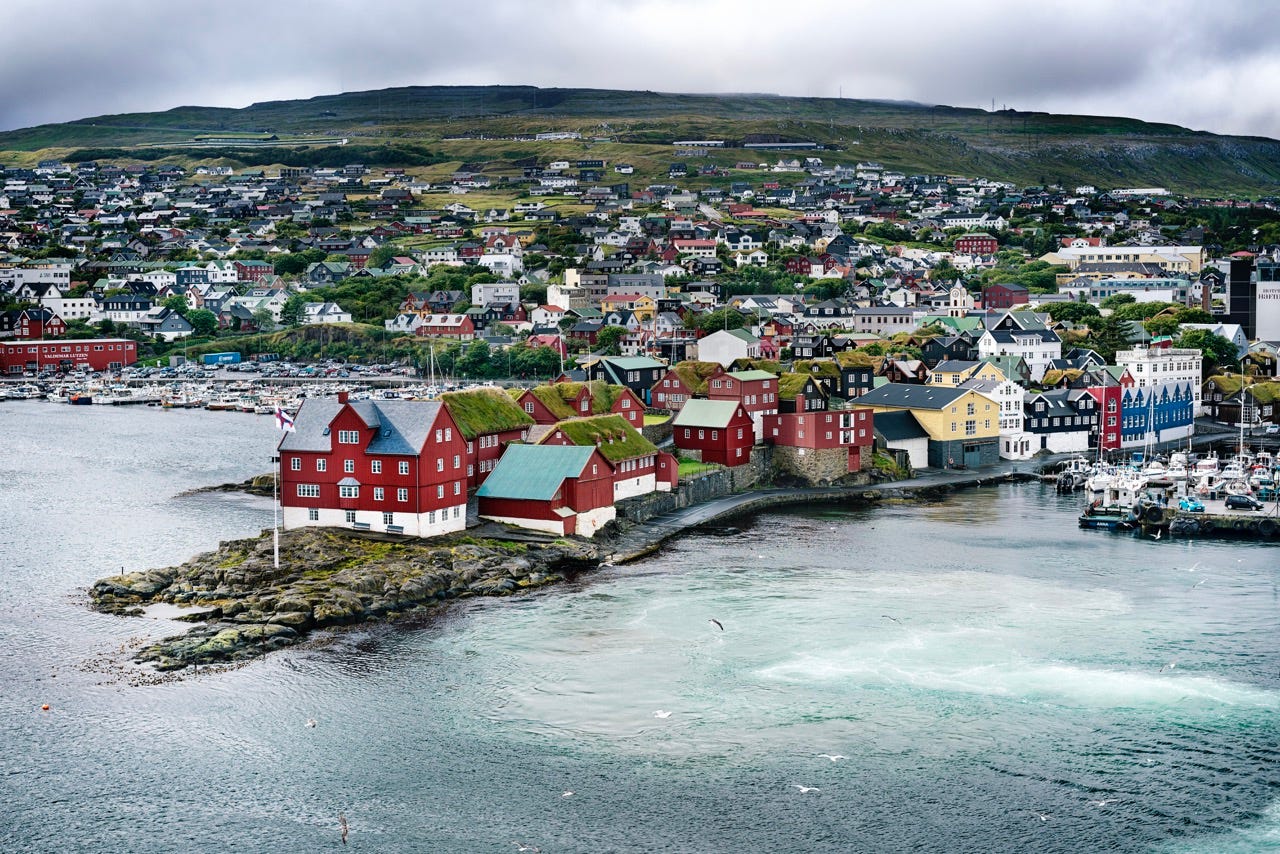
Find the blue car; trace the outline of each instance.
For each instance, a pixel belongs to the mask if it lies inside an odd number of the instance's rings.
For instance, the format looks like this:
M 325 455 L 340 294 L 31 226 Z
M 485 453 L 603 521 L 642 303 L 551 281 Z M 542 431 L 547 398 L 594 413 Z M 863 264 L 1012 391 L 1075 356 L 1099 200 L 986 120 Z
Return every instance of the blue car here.
M 1195 513 L 1203 513 L 1205 509 L 1204 505 L 1196 498 L 1188 496 L 1179 500 L 1179 510 Z

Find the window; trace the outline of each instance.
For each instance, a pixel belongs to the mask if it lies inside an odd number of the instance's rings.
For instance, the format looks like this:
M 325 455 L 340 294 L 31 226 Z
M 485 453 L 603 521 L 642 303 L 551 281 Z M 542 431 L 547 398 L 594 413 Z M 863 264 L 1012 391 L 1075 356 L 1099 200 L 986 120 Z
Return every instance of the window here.
M 400 461 L 398 469 L 400 475 L 409 475 L 409 463 L 406 461 Z
M 301 471 L 301 458 L 297 457 L 292 457 L 290 460 L 290 469 L 293 471 Z
M 743 436 L 743 428 L 738 428 L 737 431 L 737 438 L 742 440 Z
M 320 493 L 318 484 L 297 484 L 297 497 L 318 498 Z
M 346 523 L 349 524 L 355 524 L 356 520 L 356 510 L 346 510 L 344 514 Z
M 380 487 L 375 487 L 373 490 L 373 494 L 374 500 L 380 502 L 384 500 L 385 493 L 384 488 Z
M 452 441 L 452 428 L 445 428 L 445 442 Z
M 317 508 L 308 508 L 308 521 L 319 521 L 319 512 Z
M 957 422 L 950 422 L 950 429 L 952 433 L 956 432 L 957 428 Z
M 340 444 L 357 444 L 359 441 L 359 435 L 358 431 L 346 430 L 338 430 L 338 440 Z
M 973 402 L 969 402 L 966 407 L 966 415 L 975 415 L 975 405 Z
M 341 485 L 339 488 L 339 498 L 352 499 L 359 497 L 359 485 Z
M 701 439 L 700 440 L 705 438 L 705 431 L 699 428 L 698 433 L 698 439 Z
M 408 488 L 397 488 L 397 501 L 402 503 L 408 501 Z
M 525 411 L 530 414 L 534 412 L 534 405 L 532 401 L 527 401 L 524 405 Z
M 443 458 L 437 458 L 437 472 L 443 472 L 445 467 Z
M 455 454 L 453 458 L 453 468 L 457 469 L 461 467 L 461 459 L 460 455 Z
M 435 431 L 435 439 L 436 443 L 441 443 L 443 440 L 443 430 L 438 428 Z
M 717 430 L 713 430 L 711 435 L 711 439 L 714 441 L 718 440 L 718 432 Z
M 456 480 L 453 484 L 453 493 L 456 497 L 461 494 L 461 482 Z
M 437 498 L 444 498 L 444 487 L 442 483 L 441 485 L 437 485 Z
M 691 435 L 691 432 L 689 428 L 685 428 L 683 432 L 684 436 L 685 439 L 689 439 Z
M 372 460 L 370 466 L 371 464 L 371 474 L 382 474 L 382 460 Z
M 389 526 L 394 524 L 394 514 L 390 512 L 384 512 L 382 515 L 383 524 Z
M 343 469 L 345 473 L 354 473 L 355 469 L 355 463 L 353 459 L 345 459 L 343 465 Z
M 316 472 L 322 472 L 326 471 L 327 464 L 325 459 L 321 458 L 316 460 Z
M 436 520 L 436 511 L 429 511 L 429 524 L 434 524 Z

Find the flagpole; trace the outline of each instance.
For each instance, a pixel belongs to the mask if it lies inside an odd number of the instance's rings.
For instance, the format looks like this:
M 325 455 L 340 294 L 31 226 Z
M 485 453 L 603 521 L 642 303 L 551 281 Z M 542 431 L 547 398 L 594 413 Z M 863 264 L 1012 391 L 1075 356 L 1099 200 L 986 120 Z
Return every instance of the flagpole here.
M 279 552 L 279 503 L 278 494 L 279 464 L 280 456 L 273 458 L 273 553 L 274 567 L 277 571 L 280 565 Z

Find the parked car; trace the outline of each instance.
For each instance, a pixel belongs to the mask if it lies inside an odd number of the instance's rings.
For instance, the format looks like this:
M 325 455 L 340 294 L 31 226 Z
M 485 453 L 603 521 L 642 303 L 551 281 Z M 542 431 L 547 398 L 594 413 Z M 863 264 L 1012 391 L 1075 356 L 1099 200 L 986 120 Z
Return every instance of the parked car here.
M 1263 509 L 1263 504 L 1250 496 L 1230 494 L 1225 497 L 1225 507 L 1229 509 L 1258 511 Z
M 1188 496 L 1179 500 L 1179 510 L 1195 513 L 1203 513 L 1205 509 L 1204 505 L 1196 497 Z
M 1265 427 L 1264 433 L 1267 435 L 1273 435 L 1280 434 L 1280 424 L 1270 424 Z

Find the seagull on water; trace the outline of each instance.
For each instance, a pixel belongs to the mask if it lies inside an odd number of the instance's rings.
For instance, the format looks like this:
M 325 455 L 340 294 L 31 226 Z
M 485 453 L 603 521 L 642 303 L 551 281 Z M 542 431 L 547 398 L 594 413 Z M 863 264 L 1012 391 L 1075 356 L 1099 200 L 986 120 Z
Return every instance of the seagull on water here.
M 521 843 L 517 841 L 512 841 L 512 844 L 517 846 L 519 852 L 532 852 L 535 854 L 539 854 L 540 849 L 534 846 Z
M 1090 803 L 1093 805 L 1101 808 L 1113 803 L 1116 803 L 1119 799 L 1112 798 L 1112 799 L 1091 800 Z
M 797 788 L 801 794 L 806 794 L 812 792 L 820 792 L 821 790 L 816 787 L 810 787 L 798 784 L 793 784 L 795 788 Z
M 668 718 L 672 715 L 672 712 L 670 711 L 659 709 L 654 712 L 654 717 L 663 719 Z
M 1160 672 L 1164 672 L 1166 670 L 1170 670 L 1174 669 L 1177 665 L 1177 660 L 1175 659 L 1160 668 Z
M 562 793 L 562 798 L 567 798 L 573 796 L 575 793 L 571 790 L 567 790 Z
M 838 754 L 827 754 L 818 754 L 819 758 L 827 758 L 832 762 L 836 762 L 846 758 L 845 756 Z
M 1033 814 L 1042 822 L 1047 822 L 1051 815 L 1052 814 L 1043 814 L 1033 810 Z
M 709 621 L 714 624 L 722 631 L 724 631 L 724 627 L 720 621 L 714 618 L 710 618 Z
M 342 843 L 346 845 L 347 843 L 349 828 L 347 820 L 344 814 L 340 812 L 338 818 Z
M 306 728 L 314 728 L 318 725 L 316 719 L 312 718 L 308 718 L 305 723 Z

